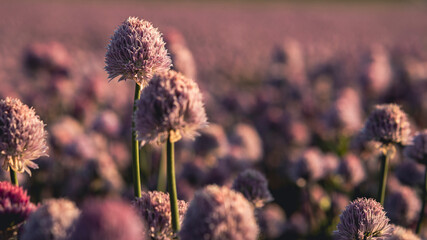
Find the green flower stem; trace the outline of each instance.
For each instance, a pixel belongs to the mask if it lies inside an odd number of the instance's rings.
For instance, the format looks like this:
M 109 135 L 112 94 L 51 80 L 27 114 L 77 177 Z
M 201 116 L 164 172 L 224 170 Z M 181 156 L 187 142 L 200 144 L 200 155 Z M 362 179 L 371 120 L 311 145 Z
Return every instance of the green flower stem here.
M 135 124 L 132 119 L 132 172 L 133 178 L 134 192 L 134 196 L 140 198 L 141 196 L 141 179 L 140 175 L 139 156 L 139 142 L 136 138 Z M 135 89 L 134 101 L 133 110 L 133 114 L 136 110 L 136 101 L 140 99 L 141 91 L 141 86 L 138 84 L 136 84 Z
M 426 165 L 425 176 L 423 188 L 422 205 L 421 212 L 420 210 L 419 218 L 416 229 L 416 233 L 419 234 L 420 232 L 421 227 L 424 216 L 425 206 L 425 204 L 427 200 L 427 167 Z
M 159 167 L 158 182 L 157 186 L 157 190 L 160 191 L 165 192 L 166 190 L 166 160 L 167 162 L 166 157 L 167 153 L 166 144 L 163 144 L 162 147 L 160 162 Z
M 388 153 L 384 153 L 380 155 L 381 165 L 381 169 L 379 181 L 378 199 L 378 200 L 384 207 L 384 203 L 386 188 L 387 179 L 388 167 L 389 158 Z
M 17 174 L 14 170 L 10 169 L 10 175 L 11 183 L 16 186 L 19 186 L 17 175 Z
M 174 151 L 174 143 L 170 141 L 170 136 L 169 134 L 167 141 L 167 179 L 168 189 L 170 197 L 171 215 L 172 228 L 176 234 L 178 232 L 180 227 L 179 224 L 179 216 L 177 200 L 177 192 L 176 187 L 175 172 Z

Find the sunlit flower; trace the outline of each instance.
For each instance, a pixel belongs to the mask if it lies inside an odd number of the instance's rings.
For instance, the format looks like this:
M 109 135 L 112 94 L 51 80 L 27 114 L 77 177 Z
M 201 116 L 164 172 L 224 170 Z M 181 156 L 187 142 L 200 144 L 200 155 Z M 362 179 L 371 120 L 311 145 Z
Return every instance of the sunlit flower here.
M 263 207 L 267 203 L 273 200 L 273 198 L 268 188 L 268 184 L 267 180 L 263 174 L 255 170 L 249 169 L 240 173 L 234 181 L 232 187 L 232 189 L 243 194 L 250 202 L 254 204 L 254 206 L 258 208 Z

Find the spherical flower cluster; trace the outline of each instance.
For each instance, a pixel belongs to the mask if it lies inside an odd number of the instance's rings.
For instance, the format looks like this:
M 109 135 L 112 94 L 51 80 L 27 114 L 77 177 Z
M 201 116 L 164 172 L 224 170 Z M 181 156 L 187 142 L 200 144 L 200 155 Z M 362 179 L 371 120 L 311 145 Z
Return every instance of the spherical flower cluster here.
M 396 190 L 389 194 L 385 202 L 385 210 L 387 211 L 387 215 L 392 222 L 400 225 L 407 226 L 413 223 L 417 220 L 421 207 L 421 202 L 414 190 L 410 188 L 405 186 L 401 186 Z
M 111 240 L 144 240 L 149 238 L 144 235 L 145 228 L 144 224 L 134 211 L 131 206 L 123 202 L 111 200 L 89 200 L 84 205 L 81 213 L 75 225 L 75 229 L 69 239 L 72 240 L 92 240 L 96 239 Z
M 225 131 L 220 125 L 214 124 L 209 124 L 209 126 L 205 128 L 200 131 L 200 135 L 194 142 L 194 149 L 196 154 L 205 157 L 211 156 L 216 157 L 221 157 L 225 156 L 229 149 L 228 142 Z
M 250 125 L 240 123 L 235 126 L 232 134 L 230 138 L 231 148 L 231 153 L 236 160 L 242 161 L 246 161 L 249 163 L 253 163 L 257 162 L 262 158 L 263 154 L 263 150 L 262 141 L 260 136 L 256 129 Z
M 106 65 L 105 69 L 109 75 L 110 80 L 120 76 L 119 81 L 126 80 L 133 80 L 144 87 L 155 73 L 169 70 L 172 64 L 164 43 L 162 36 L 158 29 L 153 27 L 150 22 L 133 17 L 129 17 L 123 24 L 116 29 L 107 48 L 107 52 L 105 58 Z
M 136 102 L 137 109 L 134 116 L 135 128 L 142 145 L 148 142 L 163 142 L 170 135 L 171 142 L 178 141 L 183 136 L 194 137 L 199 129 L 205 126 L 207 119 L 202 99 L 202 95 L 197 84 L 192 80 L 185 77 L 181 74 L 171 70 L 171 71 L 155 75 L 151 81 L 149 86 L 143 90 L 140 100 Z
M 68 238 L 74 229 L 74 224 L 80 213 L 79 209 L 75 205 L 74 203 L 66 199 L 51 199 L 46 201 L 32 214 L 31 214 L 26 223 L 22 235 L 22 240 L 64 240 Z
M 392 226 L 389 224 L 389 220 L 386 215 L 381 204 L 372 199 L 358 198 L 347 206 L 340 216 L 340 222 L 337 226 L 337 229 L 334 233 L 335 239 L 340 240 L 347 240 L 351 239 L 358 240 L 385 240 L 389 238 L 393 230 Z
M 249 169 L 240 173 L 234 181 L 232 187 L 232 189 L 243 194 L 246 199 L 253 203 L 256 208 L 261 208 L 267 203 L 273 200 L 272 196 L 268 188 L 268 184 L 267 180 L 264 175 L 255 170 Z
M 419 237 L 413 232 L 409 229 L 404 228 L 400 226 L 392 224 L 393 229 L 392 236 L 386 240 L 421 240 L 421 238 Z
M 200 239 L 203 240 L 253 240 L 257 239 L 258 233 L 258 227 L 255 218 L 253 209 L 250 203 L 239 193 L 233 191 L 226 187 L 221 187 L 214 185 L 210 185 L 196 193 L 189 207 L 186 215 L 179 235 L 182 240 Z
M 0 159 L 3 161 L 2 168 L 8 172 L 10 168 L 13 170 L 21 173 L 25 171 L 31 175 L 30 168 L 37 169 L 38 165 L 31 161 L 42 156 L 47 156 L 47 152 L 48 148 L 46 144 L 46 139 L 47 133 L 44 129 L 44 124 L 36 114 L 34 110 L 23 104 L 19 99 L 7 98 L 0 101 L 0 130 L 1 134 L 0 139 Z
M 414 138 L 411 144 L 406 147 L 404 151 L 404 154 L 409 158 L 423 164 L 427 164 L 427 130 L 418 133 Z
M 339 165 L 338 169 L 338 173 L 342 177 L 344 181 L 352 186 L 356 186 L 360 184 L 366 177 L 365 169 L 364 168 L 359 158 L 352 154 L 347 154 L 342 160 Z
M 21 187 L 15 186 L 8 182 L 0 182 L 0 232 L 8 228 L 21 223 L 26 220 L 31 213 L 36 209 L 36 206 L 30 202 L 30 198 L 27 194 Z
M 394 104 L 385 104 L 383 105 L 377 105 L 367 120 L 363 131 L 365 135 L 366 139 L 380 142 L 383 144 L 397 144 L 406 145 L 410 140 L 410 134 L 411 130 L 407 116 L 401 109 L 398 105 Z
M 300 179 L 303 179 L 307 181 L 315 181 L 321 178 L 324 173 L 324 169 L 321 152 L 316 148 L 310 148 L 303 152 L 301 156 L 297 160 L 297 161 L 291 169 L 292 170 L 291 174 L 296 182 Z
M 171 215 L 169 194 L 156 191 L 151 192 L 142 192 L 141 197 L 134 200 L 133 205 L 136 210 L 139 214 L 142 219 L 148 224 L 148 234 L 152 239 L 161 240 L 165 240 L 174 238 L 174 233 L 171 224 Z M 182 224 L 183 219 L 189 205 L 184 201 L 180 200 L 178 202 L 179 219 Z
M 279 238 L 286 228 L 286 215 L 282 208 L 276 204 L 272 203 L 267 205 L 256 214 L 258 222 L 262 235 L 269 239 L 274 239 Z

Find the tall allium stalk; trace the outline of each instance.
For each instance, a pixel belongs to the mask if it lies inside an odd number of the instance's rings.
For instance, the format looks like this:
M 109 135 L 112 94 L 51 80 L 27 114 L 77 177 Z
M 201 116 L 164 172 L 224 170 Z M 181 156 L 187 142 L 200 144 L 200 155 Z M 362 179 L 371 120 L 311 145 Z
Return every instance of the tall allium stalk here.
M 425 165 L 426 167 L 424 179 L 422 201 L 422 205 L 416 229 L 417 235 L 420 231 L 423 219 L 424 218 L 425 206 L 427 199 L 427 130 L 418 133 L 414 138 L 412 144 L 405 148 L 404 153 L 407 157 L 420 163 Z
M 158 29 L 153 27 L 150 22 L 133 17 L 130 17 L 120 25 L 115 31 L 108 46 L 105 61 L 106 64 L 105 69 L 109 75 L 110 80 L 120 76 L 118 81 L 127 80 L 131 80 L 135 81 L 135 90 L 133 112 L 136 112 L 136 101 L 140 99 L 141 90 L 148 85 L 149 81 L 155 73 L 169 70 L 172 64 L 164 43 L 162 36 Z M 141 188 L 139 158 L 139 145 L 133 122 L 132 125 L 132 169 L 134 189 L 134 193 L 136 197 L 141 197 Z
M 380 156 L 381 162 L 381 170 L 379 180 L 378 200 L 383 206 L 385 196 L 388 168 L 388 164 L 389 160 L 393 155 L 395 151 L 395 145 L 406 145 L 410 139 L 410 126 L 406 115 L 397 104 L 385 104 L 383 105 L 377 105 L 370 115 L 363 130 L 365 136 L 367 140 L 373 140 L 381 143 L 382 156 Z
M 138 134 L 138 138 L 143 145 L 148 142 L 155 143 L 162 143 L 166 141 L 167 147 L 167 175 L 168 191 L 170 195 L 172 218 L 172 227 L 176 233 L 179 229 L 179 221 L 175 177 L 174 142 L 180 140 L 182 136 L 194 137 L 199 129 L 205 125 L 207 120 L 201 93 L 196 83 L 192 80 L 174 71 L 156 74 L 152 79 L 148 87 L 143 90 L 141 98 L 137 103 L 137 109 L 134 116 L 135 128 Z

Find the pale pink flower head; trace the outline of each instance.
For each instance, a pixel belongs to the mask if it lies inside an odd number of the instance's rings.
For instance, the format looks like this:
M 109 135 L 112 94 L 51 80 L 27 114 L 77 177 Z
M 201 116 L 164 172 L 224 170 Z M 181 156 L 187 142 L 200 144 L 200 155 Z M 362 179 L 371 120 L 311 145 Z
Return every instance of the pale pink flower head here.
M 409 158 L 413 160 L 426 165 L 427 163 L 427 130 L 418 133 L 414 138 L 411 144 L 406 147 L 404 151 L 404 154 Z
M 133 80 L 144 88 L 153 75 L 158 72 L 168 71 L 172 65 L 171 60 L 165 47 L 165 43 L 160 32 L 150 22 L 133 17 L 130 17 L 125 21 L 116 29 L 107 48 L 105 59 L 106 64 L 105 69 L 109 75 L 110 80 L 120 76 L 119 81 L 126 80 Z
M 23 104 L 19 99 L 9 98 L 0 101 L 0 159 L 3 161 L 2 166 L 3 170 L 8 171 L 11 169 L 19 173 L 26 172 L 31 175 L 30 168 L 37 169 L 38 165 L 31 161 L 43 156 L 47 156 L 48 147 L 47 146 L 47 133 L 44 129 L 45 125 L 41 119 L 36 114 L 33 108 L 29 108 L 27 105 Z
M 393 229 L 392 236 L 386 240 L 421 240 L 421 238 L 417 236 L 414 232 L 409 229 L 405 228 L 404 227 L 392 224 Z

